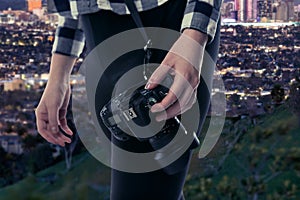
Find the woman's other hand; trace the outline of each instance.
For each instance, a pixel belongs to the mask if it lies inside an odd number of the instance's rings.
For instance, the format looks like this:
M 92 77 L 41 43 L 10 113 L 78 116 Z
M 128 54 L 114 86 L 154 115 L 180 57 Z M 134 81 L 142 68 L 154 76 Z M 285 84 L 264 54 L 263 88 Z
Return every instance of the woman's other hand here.
M 65 143 L 71 143 L 71 139 L 65 135 L 60 131 L 59 126 L 67 135 L 71 136 L 73 134 L 70 128 L 68 127 L 66 117 L 68 104 L 70 99 L 71 91 L 69 80 L 70 74 L 75 61 L 75 58 L 70 57 L 57 54 L 53 54 L 52 58 L 49 76 L 49 80 L 41 98 L 38 106 L 35 111 L 36 119 L 37 129 L 41 136 L 51 143 L 60 145 L 61 146 L 65 146 Z

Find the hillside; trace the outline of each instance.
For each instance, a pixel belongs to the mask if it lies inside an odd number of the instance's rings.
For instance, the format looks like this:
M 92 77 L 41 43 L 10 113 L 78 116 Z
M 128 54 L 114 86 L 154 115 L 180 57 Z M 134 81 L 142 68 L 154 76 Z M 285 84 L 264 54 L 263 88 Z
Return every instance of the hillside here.
M 300 199 L 300 131 L 297 118 L 289 112 L 286 106 L 281 106 L 274 113 L 257 120 L 257 125 L 251 124 L 251 120 L 247 118 L 236 123 L 225 127 L 222 137 L 212 153 L 203 160 L 195 160 L 189 177 L 186 183 L 185 192 L 187 199 L 191 200 L 212 199 L 240 199 L 285 200 Z M 196 171 L 195 165 L 204 166 L 202 171 Z
M 109 195 L 109 189 L 110 169 L 102 165 L 88 153 L 83 153 L 74 157 L 73 166 L 69 172 L 65 172 L 65 163 L 63 162 L 49 168 L 40 172 L 35 175 L 28 175 L 28 177 L 18 183 L 0 190 L 0 199 L 4 200 L 19 199 L 17 200 L 34 199 L 36 200 L 41 199 L 46 200 L 61 199 L 89 199 L 93 200 L 96 196 L 100 199 L 106 199 Z
M 280 199 L 300 199 L 300 194 L 299 190 L 300 184 L 300 136 L 296 118 L 285 107 L 281 107 L 272 114 L 257 120 L 258 124 L 254 126 L 251 120 L 247 118 L 234 122 L 228 118 L 222 136 L 213 151 L 205 159 L 199 160 L 195 151 L 195 153 L 184 190 L 187 200 L 216 199 Z M 64 163 L 60 163 L 34 175 L 30 175 L 25 179 L 14 185 L 4 188 L 0 190 L 0 200 L 21 199 L 54 199 L 77 199 L 108 199 L 109 195 L 109 190 L 110 170 L 101 164 L 87 153 L 82 153 L 74 158 L 73 168 L 68 172 L 64 172 L 65 168 Z

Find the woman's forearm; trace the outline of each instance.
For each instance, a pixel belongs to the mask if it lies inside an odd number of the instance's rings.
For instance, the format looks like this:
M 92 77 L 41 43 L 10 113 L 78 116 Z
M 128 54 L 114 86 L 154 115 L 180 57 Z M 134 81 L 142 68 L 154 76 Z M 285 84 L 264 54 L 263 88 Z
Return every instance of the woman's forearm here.
M 70 75 L 72 71 L 72 69 L 75 63 L 76 59 L 75 57 L 66 56 L 61 54 L 56 54 L 55 52 L 52 56 L 51 61 L 48 84 L 49 83 L 64 83 L 68 84 L 69 82 Z

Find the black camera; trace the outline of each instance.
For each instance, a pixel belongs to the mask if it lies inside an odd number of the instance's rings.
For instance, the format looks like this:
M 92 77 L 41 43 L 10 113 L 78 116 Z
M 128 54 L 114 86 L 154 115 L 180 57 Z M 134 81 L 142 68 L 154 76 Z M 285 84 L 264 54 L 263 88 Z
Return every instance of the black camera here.
M 100 113 L 100 117 L 105 125 L 110 131 L 118 140 L 125 141 L 129 139 L 130 133 L 139 140 L 142 141 L 150 139 L 145 132 L 147 130 L 153 134 L 153 129 L 147 126 L 147 129 L 143 129 L 143 136 L 135 132 L 131 133 L 134 126 L 139 127 L 144 127 L 151 124 L 151 120 L 150 116 L 151 114 L 150 110 L 151 106 L 162 100 L 166 96 L 168 89 L 162 85 L 158 85 L 155 89 L 151 90 L 144 89 L 144 85 L 132 91 L 133 89 L 127 90 L 111 100 L 110 102 L 103 107 Z M 179 123 L 174 119 L 169 119 L 171 120 L 167 120 L 165 124 L 159 132 L 160 133 L 167 133 L 176 132 L 179 127 Z M 155 126 L 159 124 L 158 122 L 155 122 Z
M 174 117 L 163 122 L 159 122 L 150 119 L 154 118 L 154 114 L 150 112 L 151 106 L 159 102 L 167 95 L 169 90 L 169 89 L 163 85 L 171 85 L 172 79 L 168 75 L 162 84 L 150 90 L 144 89 L 144 85 L 137 88 L 133 87 L 121 93 L 115 97 L 102 108 L 100 112 L 100 116 L 105 126 L 108 128 L 115 138 L 121 141 L 126 141 L 133 137 L 134 137 L 141 141 L 149 140 L 154 150 L 158 150 L 170 142 L 179 131 L 187 135 L 187 131 L 183 125 L 177 117 Z M 194 134 L 194 140 L 191 145 L 191 148 L 195 148 L 199 145 L 199 141 L 196 135 Z

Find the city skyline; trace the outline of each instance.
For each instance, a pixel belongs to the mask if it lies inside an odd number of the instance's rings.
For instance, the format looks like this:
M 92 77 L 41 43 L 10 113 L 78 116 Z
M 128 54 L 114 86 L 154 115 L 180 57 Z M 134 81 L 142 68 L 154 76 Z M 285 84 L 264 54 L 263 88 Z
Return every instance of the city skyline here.
M 238 22 L 278 22 L 299 21 L 300 6 L 293 0 L 232 0 L 228 1 L 224 1 L 223 6 L 222 4 L 221 11 L 222 19 L 235 21 Z

